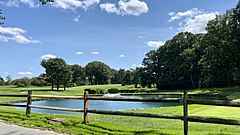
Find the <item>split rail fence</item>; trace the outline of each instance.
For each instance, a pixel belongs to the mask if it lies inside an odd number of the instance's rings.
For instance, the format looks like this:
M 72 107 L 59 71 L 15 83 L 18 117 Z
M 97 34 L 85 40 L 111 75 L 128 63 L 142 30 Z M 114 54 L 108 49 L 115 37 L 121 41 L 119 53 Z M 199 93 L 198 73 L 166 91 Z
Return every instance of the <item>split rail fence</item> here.
M 206 117 L 194 116 L 188 116 L 188 105 L 190 104 L 213 105 L 217 106 L 240 107 L 240 102 L 235 102 L 223 100 L 203 100 L 189 99 L 188 96 L 187 91 L 184 91 L 183 94 L 182 98 L 139 98 L 117 97 L 108 97 L 92 96 L 88 94 L 88 90 L 84 92 L 84 96 L 61 96 L 39 95 L 32 95 L 32 90 L 29 90 L 27 95 L 0 95 L 0 97 L 27 97 L 27 101 L 26 105 L 7 104 L 1 103 L 0 102 L 0 106 L 24 107 L 26 108 L 26 115 L 29 116 L 31 112 L 31 108 L 47 109 L 52 110 L 68 111 L 75 112 L 83 112 L 84 114 L 84 122 L 82 122 L 86 124 L 89 122 L 88 119 L 88 113 L 92 113 L 110 115 L 134 116 L 141 117 L 158 118 L 183 120 L 184 130 L 184 135 L 188 135 L 188 122 L 193 122 L 210 123 L 217 124 L 236 125 L 240 126 L 240 120 L 225 119 L 219 118 Z M 125 112 L 119 111 L 97 110 L 92 109 L 88 108 L 88 101 L 90 100 L 94 100 L 117 101 L 123 101 L 146 102 L 163 102 L 182 103 L 183 105 L 183 116 L 175 115 L 152 114 L 146 113 Z M 82 109 L 66 108 L 56 107 L 44 106 L 40 106 L 32 105 L 32 98 L 41 98 L 48 99 L 67 100 L 65 99 L 83 100 L 84 102 L 84 108 Z M 178 95 L 176 94 L 166 94 L 169 95 Z

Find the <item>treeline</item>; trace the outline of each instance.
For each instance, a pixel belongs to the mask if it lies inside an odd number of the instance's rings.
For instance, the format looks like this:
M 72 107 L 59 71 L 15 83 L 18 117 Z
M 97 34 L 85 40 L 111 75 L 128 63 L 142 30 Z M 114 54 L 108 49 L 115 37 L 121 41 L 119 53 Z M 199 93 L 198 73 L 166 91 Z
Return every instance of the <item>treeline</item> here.
M 158 89 L 189 89 L 203 87 L 218 87 L 235 86 L 240 84 L 240 6 L 240 1 L 236 8 L 229 10 L 223 15 L 217 15 L 215 19 L 208 22 L 206 30 L 207 30 L 207 34 L 194 34 L 187 32 L 183 32 L 178 34 L 168 41 L 162 46 L 159 49 L 148 52 L 146 56 L 143 61 L 144 68 L 143 69 L 143 73 L 145 74 L 144 81 L 141 83 L 148 85 L 156 84 Z

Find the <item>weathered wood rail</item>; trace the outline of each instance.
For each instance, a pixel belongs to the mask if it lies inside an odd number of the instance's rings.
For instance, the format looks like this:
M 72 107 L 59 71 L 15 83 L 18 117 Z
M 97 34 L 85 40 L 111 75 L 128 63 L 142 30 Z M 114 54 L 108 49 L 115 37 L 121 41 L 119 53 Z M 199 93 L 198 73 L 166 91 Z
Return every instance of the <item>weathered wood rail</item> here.
M 102 114 L 107 115 L 112 115 L 131 116 L 140 117 L 157 118 L 170 119 L 183 120 L 184 130 L 184 135 L 188 135 L 188 122 L 214 123 L 215 124 L 238 125 L 240 125 L 240 120 L 225 119 L 219 118 L 206 117 L 194 116 L 188 116 L 188 105 L 191 104 L 213 105 L 218 106 L 240 107 L 240 102 L 234 102 L 227 100 L 228 101 L 222 100 L 205 100 L 189 99 L 188 95 L 189 96 L 196 96 L 192 94 L 187 94 L 187 90 L 182 94 L 182 98 L 135 98 L 137 97 L 132 98 L 124 97 L 125 96 L 119 97 L 102 97 L 98 95 L 96 96 L 89 95 L 87 91 L 84 92 L 84 96 L 64 96 L 42 95 L 32 95 L 32 91 L 30 90 L 29 90 L 27 95 L 0 95 L 0 97 L 27 97 L 27 101 L 26 105 L 22 105 L 8 104 L 0 103 L 0 106 L 24 107 L 26 108 L 26 115 L 30 117 L 31 109 L 31 108 L 35 108 L 53 110 L 67 111 L 76 112 L 83 112 L 84 114 L 84 118 L 83 123 L 87 124 L 89 122 L 88 117 L 88 113 Z M 123 101 L 146 102 L 165 102 L 182 103 L 183 105 L 183 116 L 174 115 L 160 114 L 139 113 L 133 112 L 114 111 L 104 110 L 99 110 L 89 109 L 88 106 L 88 101 L 90 100 L 94 100 L 117 101 Z M 32 105 L 32 98 L 40 98 L 49 99 L 66 100 L 70 99 L 77 100 L 83 100 L 84 102 L 84 108 L 82 109 L 66 108 L 56 107 L 44 106 L 40 106 Z M 173 95 L 177 95 L 179 96 L 181 94 L 171 94 Z M 170 94 L 162 94 L 165 95 L 172 95 Z

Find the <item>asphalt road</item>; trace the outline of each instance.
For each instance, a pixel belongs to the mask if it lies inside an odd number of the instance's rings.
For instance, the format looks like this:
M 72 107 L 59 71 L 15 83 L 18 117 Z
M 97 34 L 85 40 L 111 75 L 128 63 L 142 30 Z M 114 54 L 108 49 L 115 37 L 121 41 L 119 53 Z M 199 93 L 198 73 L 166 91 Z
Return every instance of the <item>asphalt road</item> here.
M 8 124 L 0 121 L 0 135 L 62 135 L 64 134 L 56 133 L 55 133 L 51 131 L 45 131 L 37 129 L 33 129 L 22 127 L 15 125 Z

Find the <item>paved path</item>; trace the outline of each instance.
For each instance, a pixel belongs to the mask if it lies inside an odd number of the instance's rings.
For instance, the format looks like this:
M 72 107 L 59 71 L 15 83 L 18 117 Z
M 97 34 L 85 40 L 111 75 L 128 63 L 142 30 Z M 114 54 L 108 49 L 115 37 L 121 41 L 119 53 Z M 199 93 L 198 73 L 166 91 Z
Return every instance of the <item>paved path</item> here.
M 44 131 L 37 129 L 33 129 L 22 127 L 15 125 L 7 124 L 3 122 L 0 121 L 0 135 L 62 135 L 64 134 L 56 133 L 55 133 L 51 131 Z

